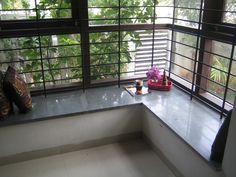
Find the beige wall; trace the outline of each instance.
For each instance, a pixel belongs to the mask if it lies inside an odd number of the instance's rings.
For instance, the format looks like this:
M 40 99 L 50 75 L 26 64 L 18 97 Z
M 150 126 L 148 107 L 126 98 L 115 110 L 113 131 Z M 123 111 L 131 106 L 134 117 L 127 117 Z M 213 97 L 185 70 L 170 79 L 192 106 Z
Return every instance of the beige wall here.
M 228 135 L 225 152 L 223 162 L 223 169 L 227 177 L 235 177 L 236 175 L 236 170 L 235 166 L 236 162 L 236 127 L 236 100 L 235 98 L 234 110 L 231 119 Z

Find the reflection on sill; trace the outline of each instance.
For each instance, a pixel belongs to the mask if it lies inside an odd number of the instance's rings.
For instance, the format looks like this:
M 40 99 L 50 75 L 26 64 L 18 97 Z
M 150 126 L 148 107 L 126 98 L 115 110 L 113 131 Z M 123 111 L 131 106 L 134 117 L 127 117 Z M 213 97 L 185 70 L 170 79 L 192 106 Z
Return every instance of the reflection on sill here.
M 206 93 L 201 93 L 200 95 L 213 102 L 219 106 L 222 107 L 223 103 L 223 100 L 220 99 L 209 93 L 205 92 Z M 225 105 L 225 109 L 228 111 L 232 109 L 233 109 L 233 105 L 230 104 L 226 102 Z

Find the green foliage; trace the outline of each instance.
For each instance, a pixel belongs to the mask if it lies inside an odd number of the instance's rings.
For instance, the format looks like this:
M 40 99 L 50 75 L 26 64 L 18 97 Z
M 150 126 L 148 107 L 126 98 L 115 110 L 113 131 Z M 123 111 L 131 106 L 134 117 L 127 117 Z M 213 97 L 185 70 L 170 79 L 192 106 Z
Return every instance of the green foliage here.
M 222 60 L 218 57 L 215 56 L 213 66 L 212 64 L 213 68 L 211 68 L 210 77 L 213 80 L 217 82 L 221 83 L 225 85 L 227 78 L 227 73 L 224 73 L 227 72 L 228 71 L 228 67 L 226 63 L 222 61 L 226 60 L 227 59 Z M 226 71 L 224 72 L 222 72 L 222 71 Z
M 120 72 L 126 72 L 128 65 L 132 58 L 132 54 L 128 51 L 130 51 L 130 43 L 134 44 L 137 48 L 140 44 L 141 45 L 139 33 L 137 32 L 125 31 L 121 33 L 120 40 L 117 32 L 96 33 L 90 34 L 90 43 L 95 43 L 90 45 L 91 59 L 91 65 L 99 65 L 106 64 L 106 66 L 92 67 L 91 72 L 93 79 L 117 78 L 118 69 L 119 55 L 118 53 L 119 45 L 118 41 L 121 40 L 121 52 L 120 59 L 121 63 Z M 121 0 L 121 4 L 124 8 L 120 8 L 121 16 L 121 23 L 124 24 L 150 23 L 152 22 L 153 13 L 153 9 L 151 6 L 153 6 L 154 2 L 153 0 L 142 0 L 144 1 L 136 0 L 131 0 L 127 1 L 125 0 Z M 118 24 L 118 15 L 119 9 L 117 8 L 119 4 L 118 0 L 89 0 L 89 7 L 111 7 L 109 8 L 99 8 L 99 10 L 95 11 L 90 10 L 89 15 L 89 19 L 105 19 L 103 20 L 96 20 L 92 22 L 93 25 L 110 24 Z M 150 7 L 136 7 L 138 6 L 148 6 Z M 106 18 L 112 18 L 112 20 L 106 20 Z
M 39 18 L 47 18 L 47 16 L 49 16 L 53 18 L 60 18 L 71 17 L 71 11 L 67 9 L 71 7 L 70 0 L 40 0 L 39 4 L 37 6 L 38 9 L 40 10 L 38 16 L 39 14 Z M 48 10 L 45 9 L 50 9 L 50 15 L 48 14 Z

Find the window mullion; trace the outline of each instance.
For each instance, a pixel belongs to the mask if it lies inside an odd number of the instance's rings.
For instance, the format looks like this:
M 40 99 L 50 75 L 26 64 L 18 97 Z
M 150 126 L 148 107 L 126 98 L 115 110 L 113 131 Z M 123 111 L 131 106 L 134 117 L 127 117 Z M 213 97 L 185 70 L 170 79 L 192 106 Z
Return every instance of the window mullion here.
M 91 82 L 90 73 L 90 55 L 89 36 L 89 32 L 88 13 L 88 2 L 87 0 L 83 0 L 77 1 L 73 0 L 72 3 L 72 9 L 73 7 L 72 14 L 74 19 L 75 17 L 75 24 L 78 28 L 80 27 L 81 34 L 80 32 L 81 40 L 81 46 L 82 58 L 83 76 L 83 88 L 85 88 L 89 86 Z M 77 11 L 79 12 L 74 12 Z

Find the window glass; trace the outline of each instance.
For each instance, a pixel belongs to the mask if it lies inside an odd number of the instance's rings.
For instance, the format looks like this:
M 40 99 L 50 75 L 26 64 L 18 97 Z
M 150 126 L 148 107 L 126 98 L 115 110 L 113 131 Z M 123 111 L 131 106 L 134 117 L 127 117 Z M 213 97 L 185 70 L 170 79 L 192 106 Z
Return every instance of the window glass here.
M 0 19 L 3 20 L 7 20 L 24 19 L 29 19 L 34 18 L 36 17 L 36 13 L 34 9 L 35 9 L 35 4 L 34 0 L 2 0 L 4 1 L 0 1 Z
M 182 66 L 178 64 L 178 65 L 174 63 L 172 65 L 172 71 L 174 74 L 182 79 L 183 79 L 189 82 L 192 82 L 193 74 L 193 72 L 189 71 L 188 68 L 182 67 Z
M 196 49 L 195 49 L 197 37 L 195 36 L 190 35 L 182 33 L 176 32 L 174 34 L 174 39 L 172 40 L 177 41 L 173 43 L 174 45 L 172 57 L 171 61 L 175 64 L 172 65 L 172 69 L 175 74 L 180 77 L 191 82 L 193 77 L 194 63 Z
M 227 92 L 226 101 L 232 105 L 234 104 L 234 102 L 236 95 L 236 91 L 235 91 L 228 89 Z M 232 107 L 231 108 L 232 110 Z
M 36 0 L 36 4 L 37 6 L 35 6 L 35 0 L 3 0 L 5 1 L 0 1 L 0 16 L 1 20 L 10 20 L 31 19 L 35 19 L 36 17 L 36 7 L 37 7 L 38 14 L 38 18 L 40 19 L 53 18 L 70 18 L 71 16 L 71 2 L 68 0 L 56 0 L 52 1 L 46 0 Z
M 44 75 L 46 83 L 46 86 L 68 84 L 66 83 L 80 82 L 82 78 L 81 59 L 80 39 L 80 35 L 76 34 L 71 34 L 69 35 L 58 35 L 42 36 L 41 39 L 41 45 L 44 70 Z
M 232 45 L 225 43 L 217 41 L 214 41 L 208 40 L 207 45 L 206 51 L 208 51 L 204 56 L 204 64 L 205 64 L 203 68 L 203 76 L 207 78 L 208 79 L 201 79 L 206 81 L 207 82 L 202 82 L 201 87 L 205 89 L 213 95 L 218 97 L 220 98 L 224 98 L 225 91 L 227 82 L 227 79 L 229 79 L 227 91 L 226 95 L 226 99 L 229 103 L 233 104 L 234 97 L 233 99 L 233 97 L 235 93 L 236 92 L 232 91 L 236 89 L 235 69 L 236 65 L 235 61 L 232 62 L 232 64 L 231 68 L 229 68 Z M 231 74 L 229 76 L 228 73 L 229 69 Z
M 235 19 L 236 13 L 236 0 L 225 0 L 225 10 L 226 12 L 224 13 L 223 22 L 227 23 L 231 23 L 235 24 L 236 22 L 236 17 Z
M 0 62 L 1 70 L 6 70 L 9 64 L 16 68 L 31 88 L 36 87 L 42 87 L 44 81 L 46 82 L 46 86 L 54 85 L 63 85 L 63 84 L 81 81 L 82 76 L 81 61 L 80 35 L 76 34 L 69 35 L 59 35 L 41 36 L 40 39 L 41 45 L 39 42 L 39 37 L 24 37 L 18 38 L 0 39 L 0 52 L 1 60 Z M 43 73 L 43 69 L 44 71 L 44 76 Z
M 48 0 L 37 0 L 37 8 L 39 13 L 39 17 L 40 19 L 51 18 L 71 18 L 71 1 L 69 0 L 52 0 L 54 1 Z
M 119 55 L 118 54 L 118 33 L 116 32 L 102 32 L 100 33 L 90 33 L 90 62 L 91 66 L 90 67 L 91 75 L 91 79 L 94 80 L 99 80 L 117 78 L 118 68 Z
M 154 10 L 153 5 L 153 0 L 128 0 L 130 1 L 121 0 L 121 6 L 120 10 L 121 24 L 143 24 L 152 23 L 152 19 Z M 89 24 L 91 25 L 108 24 L 118 24 L 119 10 L 119 4 L 118 0 L 99 1 L 95 1 L 89 0 Z
M 176 3 L 175 6 L 177 7 L 181 7 L 194 8 L 198 8 L 199 9 L 201 4 L 201 0 L 193 0 L 195 1 L 191 0 L 176 0 L 175 3 Z
M 236 60 L 236 47 L 234 47 L 234 52 L 233 59 Z
M 16 69 L 22 76 L 26 82 L 30 84 L 31 87 L 38 87 L 42 86 L 42 71 L 41 73 L 42 67 L 41 69 L 40 55 L 39 42 L 38 37 L 21 37 L 19 38 L 13 38 L 1 39 L 0 42 L 0 48 L 1 52 L 0 53 L 1 58 L 0 62 L 1 70 L 6 71 L 6 70 L 9 64 L 10 65 Z
M 217 41 L 212 41 L 212 52 L 213 50 L 212 54 L 213 53 L 224 56 L 225 57 L 230 58 L 232 47 L 232 45 L 225 43 Z
M 159 0 L 157 5 L 156 8 L 156 19 L 155 23 L 158 24 L 164 24 L 168 23 L 171 24 L 172 22 L 173 12 L 173 8 L 174 4 L 173 0 L 167 0 L 169 1 L 163 0 Z
M 232 63 L 231 70 L 231 74 L 229 80 L 229 86 L 227 86 L 231 89 L 228 89 L 227 97 L 227 101 L 231 103 L 232 104 L 234 104 L 234 100 L 236 95 L 236 61 L 233 61 Z
M 175 14 L 175 18 L 178 18 L 175 20 L 175 24 L 182 25 L 180 26 L 185 26 L 194 28 L 198 28 L 198 24 L 200 12 L 199 8 L 200 10 L 201 0 L 191 1 L 187 0 L 176 0 L 175 4 L 176 8 Z M 195 9 L 188 9 L 190 8 L 197 8 Z

